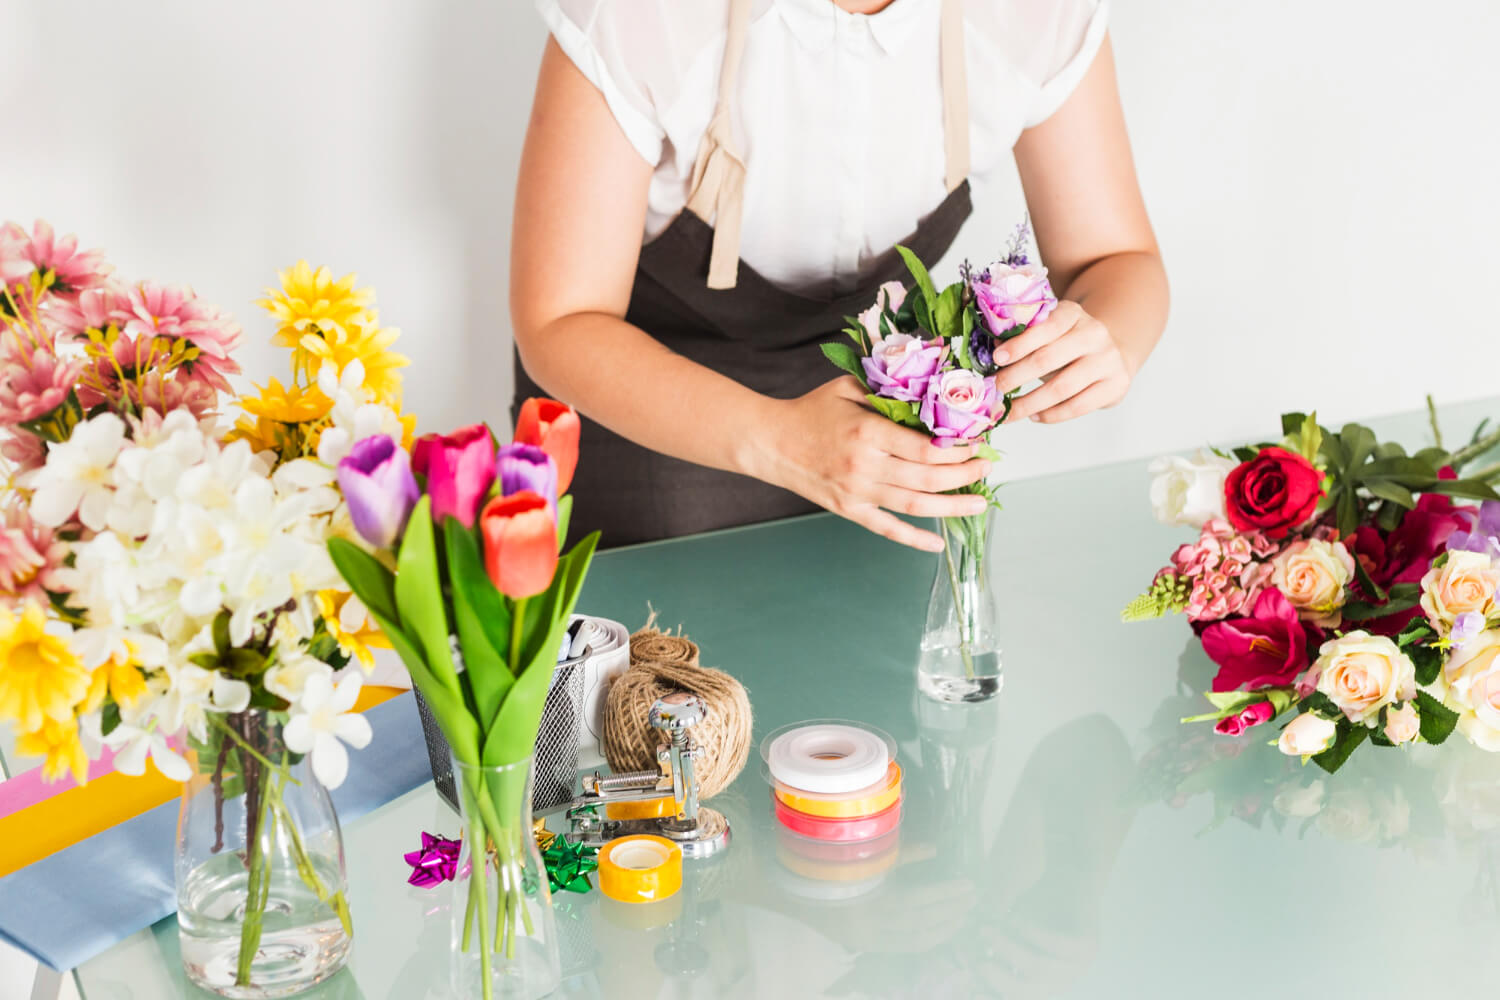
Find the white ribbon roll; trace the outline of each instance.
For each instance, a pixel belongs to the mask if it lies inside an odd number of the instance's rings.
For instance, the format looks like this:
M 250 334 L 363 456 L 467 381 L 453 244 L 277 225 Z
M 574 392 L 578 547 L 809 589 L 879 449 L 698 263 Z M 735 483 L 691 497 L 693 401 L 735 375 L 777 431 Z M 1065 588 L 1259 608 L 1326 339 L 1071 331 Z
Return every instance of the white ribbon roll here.
M 890 762 L 890 752 L 886 744 L 877 734 L 854 726 L 833 724 L 812 724 L 783 733 L 772 742 L 767 752 L 767 764 L 774 779 L 793 788 L 815 793 L 842 794 L 855 792 L 875 784 L 885 778 Z

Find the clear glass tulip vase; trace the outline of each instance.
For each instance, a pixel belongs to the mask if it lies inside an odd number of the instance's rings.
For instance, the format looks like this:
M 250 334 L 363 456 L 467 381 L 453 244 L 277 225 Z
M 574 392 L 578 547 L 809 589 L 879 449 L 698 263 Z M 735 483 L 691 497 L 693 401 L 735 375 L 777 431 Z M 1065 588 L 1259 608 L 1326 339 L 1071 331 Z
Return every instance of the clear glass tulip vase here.
M 1003 680 L 998 626 L 999 615 L 989 563 L 989 545 L 995 510 L 992 506 L 984 514 L 968 517 L 940 519 L 939 526 L 946 548 L 938 555 L 918 664 L 918 688 L 924 695 L 943 702 L 976 702 L 990 699 L 1000 692 Z

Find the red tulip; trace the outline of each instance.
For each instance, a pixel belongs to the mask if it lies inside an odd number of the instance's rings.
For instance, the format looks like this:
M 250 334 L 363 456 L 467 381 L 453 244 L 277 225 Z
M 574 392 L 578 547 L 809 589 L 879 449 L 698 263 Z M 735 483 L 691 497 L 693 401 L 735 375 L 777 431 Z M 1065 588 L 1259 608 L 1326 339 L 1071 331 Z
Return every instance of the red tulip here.
M 581 425 L 577 412 L 565 404 L 546 398 L 530 398 L 523 403 L 516 422 L 515 443 L 538 446 L 552 458 L 558 473 L 557 491 L 559 495 L 566 493 L 571 483 L 578 462 Z
M 528 598 L 546 590 L 551 584 L 558 560 L 557 527 L 555 516 L 545 498 L 532 491 L 520 491 L 509 496 L 493 498 L 483 509 L 479 521 L 484 543 L 486 570 L 491 581 L 500 592 L 514 599 Z

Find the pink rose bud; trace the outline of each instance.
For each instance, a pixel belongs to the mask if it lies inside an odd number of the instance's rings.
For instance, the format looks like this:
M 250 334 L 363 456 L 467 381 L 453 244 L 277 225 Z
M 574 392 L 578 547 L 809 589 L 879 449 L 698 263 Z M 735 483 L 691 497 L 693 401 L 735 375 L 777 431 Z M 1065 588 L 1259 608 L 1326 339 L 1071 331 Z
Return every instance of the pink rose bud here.
M 1389 708 L 1386 713 L 1385 735 L 1391 742 L 1399 745 L 1414 741 L 1420 732 L 1420 718 L 1413 702 L 1407 702 L 1399 708 Z
M 1274 716 L 1274 709 L 1269 701 L 1258 701 L 1247 706 L 1238 713 L 1219 720 L 1214 727 L 1216 733 L 1237 737 L 1249 729 L 1269 721 Z
M 1294 756 L 1306 756 L 1315 755 L 1326 750 L 1333 744 L 1337 731 L 1337 724 L 1307 711 L 1300 715 L 1286 726 L 1283 730 L 1277 744 L 1282 753 Z

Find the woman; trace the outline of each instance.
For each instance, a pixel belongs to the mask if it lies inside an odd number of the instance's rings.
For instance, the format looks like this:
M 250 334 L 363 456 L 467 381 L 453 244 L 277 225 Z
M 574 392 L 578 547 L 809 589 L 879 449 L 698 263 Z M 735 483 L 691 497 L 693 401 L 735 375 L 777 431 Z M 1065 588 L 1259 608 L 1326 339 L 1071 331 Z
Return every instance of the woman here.
M 1017 399 L 1008 420 L 1064 421 L 1119 402 L 1165 326 L 1167 290 L 1160 257 L 1136 182 L 1105 29 L 1106 0 L 537 0 L 552 32 L 544 55 L 520 172 L 512 250 L 512 312 L 518 355 L 517 400 L 544 393 L 571 403 L 586 417 L 573 521 L 621 544 L 828 509 L 903 544 L 938 551 L 942 540 L 891 513 L 938 517 L 978 513 L 983 499 L 945 493 L 984 478 L 990 468 L 966 448 L 944 448 L 869 411 L 852 378 L 833 379 L 819 346 L 872 301 L 880 283 L 904 276 L 895 243 L 936 263 L 970 212 L 969 175 L 983 176 L 1015 156 L 1040 250 L 1061 303 L 1049 318 L 1007 344 L 997 389 L 1041 383 Z

